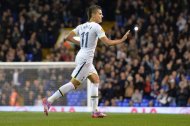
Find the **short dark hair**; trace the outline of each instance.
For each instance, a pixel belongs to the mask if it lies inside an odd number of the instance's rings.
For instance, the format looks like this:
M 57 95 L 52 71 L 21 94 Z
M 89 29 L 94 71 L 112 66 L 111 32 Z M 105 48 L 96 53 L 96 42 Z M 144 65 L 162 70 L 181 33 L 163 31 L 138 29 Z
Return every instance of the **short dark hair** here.
M 88 21 L 89 20 L 90 20 L 93 12 L 94 14 L 98 9 L 102 10 L 102 8 L 100 6 L 96 5 L 91 5 L 87 10 Z

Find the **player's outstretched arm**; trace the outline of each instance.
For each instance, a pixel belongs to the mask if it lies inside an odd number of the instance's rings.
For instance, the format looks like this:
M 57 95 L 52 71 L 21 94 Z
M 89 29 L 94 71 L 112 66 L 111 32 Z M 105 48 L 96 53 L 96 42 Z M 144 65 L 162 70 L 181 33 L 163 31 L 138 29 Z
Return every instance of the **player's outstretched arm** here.
M 67 37 L 64 39 L 78 45 L 80 45 L 80 42 L 78 40 L 74 39 L 74 36 L 76 36 L 75 32 L 71 31 Z
M 120 39 L 116 40 L 112 40 L 108 38 L 105 36 L 99 39 L 101 40 L 101 41 L 107 45 L 111 45 L 109 46 L 114 45 L 116 45 L 121 43 L 125 41 L 127 38 L 130 32 L 130 30 L 128 30 L 124 36 Z

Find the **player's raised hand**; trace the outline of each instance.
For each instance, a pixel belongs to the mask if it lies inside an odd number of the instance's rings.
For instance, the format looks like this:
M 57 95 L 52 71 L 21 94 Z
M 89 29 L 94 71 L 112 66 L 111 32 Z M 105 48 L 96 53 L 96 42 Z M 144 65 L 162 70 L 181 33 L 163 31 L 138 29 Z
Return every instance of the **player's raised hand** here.
M 130 31 L 129 29 L 123 37 L 122 36 L 122 41 L 125 41 L 130 33 Z
M 107 36 L 100 38 L 101 41 L 105 43 L 105 44 L 110 46 L 119 44 L 124 42 L 128 37 L 130 33 L 130 30 L 128 30 L 124 36 L 120 39 L 110 40 L 112 39 L 107 38 Z

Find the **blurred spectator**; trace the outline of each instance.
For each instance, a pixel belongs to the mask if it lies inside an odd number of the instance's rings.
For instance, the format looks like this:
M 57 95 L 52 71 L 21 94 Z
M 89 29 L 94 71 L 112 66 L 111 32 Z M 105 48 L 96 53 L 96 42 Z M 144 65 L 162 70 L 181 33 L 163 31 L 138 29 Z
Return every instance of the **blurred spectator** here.
M 9 98 L 6 97 L 8 96 L 4 93 L 1 93 L 0 96 L 0 105 L 3 106 L 7 106 L 9 103 Z
M 18 92 L 16 88 L 17 87 L 14 87 L 11 92 L 10 97 L 9 105 L 12 106 L 19 106 L 18 98 L 19 96 L 18 97 Z
M 176 87 L 176 83 L 174 79 L 172 79 L 171 81 L 170 79 L 169 86 L 169 90 L 167 92 L 170 99 L 170 103 L 173 104 L 177 103 L 176 102 L 176 91 L 177 91 Z
M 124 93 L 125 98 L 130 99 L 131 99 L 132 96 L 134 92 L 134 86 L 133 77 L 132 76 L 128 76 L 127 80 L 128 80 L 125 84 L 125 95 Z
M 135 103 L 141 103 L 143 97 L 142 94 L 139 89 L 135 89 L 135 90 L 131 98 L 130 105 L 134 106 L 132 105 Z
M 183 81 L 182 80 L 179 84 L 179 88 L 178 88 L 176 93 L 177 93 L 176 99 L 177 105 L 178 106 L 182 107 L 186 106 L 188 101 L 189 95 L 189 91 L 187 87 L 187 83 Z
M 143 96 L 143 97 L 147 99 L 152 99 L 150 97 L 151 89 L 151 85 L 150 76 L 146 76 L 145 82 L 144 83 Z
M 160 93 L 157 97 L 157 99 L 162 105 L 163 106 L 168 106 L 170 101 L 170 98 L 169 100 L 168 94 L 164 89 L 160 89 Z
M 36 100 L 35 101 L 34 105 L 37 106 L 41 106 L 42 104 L 42 96 L 40 95 L 38 95 Z
M 15 68 L 13 75 L 13 85 L 18 86 L 20 86 L 19 77 L 19 71 L 16 69 Z

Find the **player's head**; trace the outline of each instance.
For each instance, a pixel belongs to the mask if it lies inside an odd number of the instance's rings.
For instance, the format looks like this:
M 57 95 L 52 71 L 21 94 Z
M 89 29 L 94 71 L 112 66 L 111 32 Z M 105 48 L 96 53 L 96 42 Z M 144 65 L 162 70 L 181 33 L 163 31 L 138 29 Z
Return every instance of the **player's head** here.
M 102 21 L 103 15 L 102 14 L 102 10 L 100 6 L 96 5 L 93 5 L 89 7 L 87 11 L 88 20 L 93 21 L 95 21 L 97 23 L 101 23 Z

